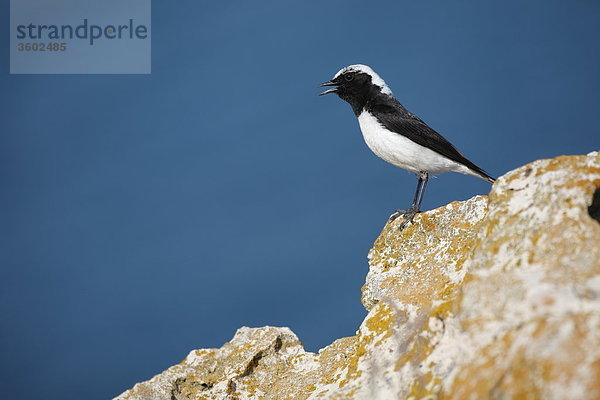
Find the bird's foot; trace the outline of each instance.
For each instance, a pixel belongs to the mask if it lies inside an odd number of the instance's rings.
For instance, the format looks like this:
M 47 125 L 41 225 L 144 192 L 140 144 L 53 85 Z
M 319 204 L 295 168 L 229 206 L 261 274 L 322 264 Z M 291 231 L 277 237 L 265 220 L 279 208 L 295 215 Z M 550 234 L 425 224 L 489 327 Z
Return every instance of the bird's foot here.
M 406 212 L 408 210 L 404 210 L 398 209 L 389 217 L 389 222 L 391 222 L 395 220 Z
M 397 210 L 390 216 L 389 221 L 391 222 L 395 220 L 399 217 L 402 216 L 403 218 L 402 222 L 399 224 L 398 229 L 402 230 L 407 224 L 413 221 L 414 217 L 418 212 L 419 211 L 415 208 L 412 207 L 407 210 Z

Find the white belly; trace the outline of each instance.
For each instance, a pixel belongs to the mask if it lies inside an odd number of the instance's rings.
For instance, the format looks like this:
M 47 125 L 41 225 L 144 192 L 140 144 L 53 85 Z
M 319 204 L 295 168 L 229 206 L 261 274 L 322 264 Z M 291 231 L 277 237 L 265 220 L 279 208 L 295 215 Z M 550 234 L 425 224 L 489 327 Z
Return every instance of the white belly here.
M 384 128 L 375 117 L 365 110 L 358 117 L 359 124 L 365 141 L 369 148 L 378 156 L 384 160 L 396 166 L 412 172 L 418 173 L 422 171 L 434 174 L 453 171 L 465 174 L 474 175 L 468 168 L 449 159 L 432 150 L 418 144 L 408 139 L 402 135 L 390 131 Z

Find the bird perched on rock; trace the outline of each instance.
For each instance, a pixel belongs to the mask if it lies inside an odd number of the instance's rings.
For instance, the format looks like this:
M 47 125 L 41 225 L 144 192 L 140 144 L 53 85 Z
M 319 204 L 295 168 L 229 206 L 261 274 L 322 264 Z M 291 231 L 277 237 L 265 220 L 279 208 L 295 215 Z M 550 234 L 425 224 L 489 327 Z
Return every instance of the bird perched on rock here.
M 437 174 L 445 172 L 456 172 L 477 177 L 493 184 L 495 179 L 460 153 L 452 144 L 415 115 L 410 112 L 395 98 L 383 79 L 368 66 L 357 64 L 343 68 L 329 81 L 318 86 L 332 86 L 332 88 L 324 91 L 320 95 L 334 93 L 350 104 L 354 113 L 357 117 L 365 142 L 374 153 L 387 162 L 416 174 L 418 181 L 413 203 L 408 210 L 397 210 L 390 218 L 395 219 L 401 215 L 405 217 L 400 227 L 413 220 L 415 214 L 419 212 L 425 188 L 430 174 Z

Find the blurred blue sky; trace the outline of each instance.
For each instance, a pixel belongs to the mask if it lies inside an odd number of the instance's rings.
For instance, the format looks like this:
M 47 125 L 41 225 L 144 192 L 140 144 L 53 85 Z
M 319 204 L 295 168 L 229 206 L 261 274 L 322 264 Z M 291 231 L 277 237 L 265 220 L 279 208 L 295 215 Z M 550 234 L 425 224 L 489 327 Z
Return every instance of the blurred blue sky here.
M 208 2 L 185 1 L 152 3 L 152 75 L 9 76 L 8 28 L 4 30 L 0 83 L 1 134 L 0 259 L 0 399 L 107 399 L 181 360 L 191 349 L 222 346 L 240 326 L 288 325 L 313 352 L 337 338 L 354 334 L 365 314 L 360 302 L 360 289 L 368 269 L 366 254 L 390 213 L 411 203 L 416 181 L 413 175 L 382 162 L 366 148 L 350 106 L 334 96 L 319 98 L 317 86 L 346 64 L 369 63 L 387 82 L 401 102 L 456 145 L 469 158 L 496 177 L 531 160 L 563 154 L 583 154 L 600 148 L 598 117 L 600 99 L 600 1 L 412 2 L 305 1 L 301 2 Z M 424 200 L 425 210 L 488 192 L 489 184 L 471 177 L 448 173 L 430 181 Z M 5 1 L 1 16 L 8 27 L 8 5 Z

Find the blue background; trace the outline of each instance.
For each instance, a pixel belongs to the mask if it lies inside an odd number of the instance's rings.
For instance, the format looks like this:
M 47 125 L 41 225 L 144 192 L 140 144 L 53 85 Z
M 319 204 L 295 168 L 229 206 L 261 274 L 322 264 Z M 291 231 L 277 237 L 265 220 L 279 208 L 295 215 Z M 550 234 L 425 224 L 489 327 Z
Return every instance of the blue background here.
M 341 67 L 358 62 L 371 65 L 387 82 L 402 103 L 454 143 L 469 158 L 496 176 L 535 159 L 563 154 L 583 154 L 600 148 L 598 113 L 600 105 L 600 3 L 596 1 L 542 1 L 523 2 L 350 2 L 229 2 L 222 4 L 188 1 L 153 3 L 151 76 L 9 76 L 8 29 L 4 29 L 0 83 L 1 183 L 0 209 L 1 261 L 0 294 L 0 398 L 5 399 L 106 399 L 182 360 L 191 349 L 222 346 L 240 326 L 290 326 L 311 352 L 356 331 L 365 314 L 360 302 L 360 289 L 368 269 L 366 254 L 392 211 L 410 204 L 416 182 L 415 177 L 378 159 L 366 148 L 349 105 L 334 96 L 318 98 L 316 84 L 327 80 Z M 488 192 L 489 184 L 467 176 L 448 173 L 430 182 L 423 205 L 427 209 Z M 1 15 L 8 26 L 8 4 Z

